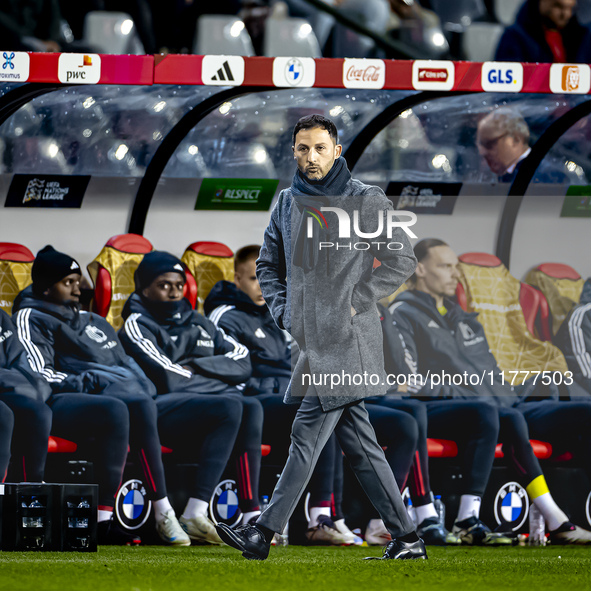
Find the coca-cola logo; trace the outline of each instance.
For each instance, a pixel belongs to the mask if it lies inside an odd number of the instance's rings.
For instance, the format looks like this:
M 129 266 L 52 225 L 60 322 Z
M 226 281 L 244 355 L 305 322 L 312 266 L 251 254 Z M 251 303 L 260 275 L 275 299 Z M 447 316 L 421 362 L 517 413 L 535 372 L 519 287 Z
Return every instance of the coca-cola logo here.
M 419 81 L 440 82 L 444 83 L 448 81 L 449 75 L 448 70 L 444 68 L 420 68 L 418 72 L 418 77 Z
M 349 81 L 361 81 L 378 82 L 380 78 L 381 67 L 371 65 L 364 68 L 356 68 L 352 64 L 348 69 L 346 73 L 346 79 Z

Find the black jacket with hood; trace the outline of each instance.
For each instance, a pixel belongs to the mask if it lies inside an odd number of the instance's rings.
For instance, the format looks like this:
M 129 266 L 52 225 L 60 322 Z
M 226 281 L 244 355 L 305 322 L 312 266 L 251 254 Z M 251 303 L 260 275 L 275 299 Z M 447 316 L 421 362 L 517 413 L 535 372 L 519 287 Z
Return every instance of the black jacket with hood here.
M 562 324 L 553 342 L 562 350 L 569 368 L 573 373 L 574 381 L 581 386 L 586 394 L 591 394 L 591 279 L 587 279 L 584 285 L 579 304 L 573 308 L 566 319 Z
M 123 309 L 124 326 L 118 331 L 125 350 L 136 360 L 156 386 L 158 394 L 185 392 L 203 394 L 215 394 L 233 391 L 250 377 L 252 369 L 248 350 L 202 315 L 192 309 L 186 298 L 176 302 L 153 303 L 134 292 Z
M 15 320 L 19 338 L 25 349 L 30 365 L 51 387 L 54 393 L 66 392 L 100 394 L 113 385 L 124 387 L 127 392 L 145 393 L 153 398 L 156 394 L 155 388 L 134 360 L 125 353 L 115 331 L 105 319 L 93 313 L 80 312 L 78 305 L 69 306 L 53 304 L 36 295 L 30 286 L 18 295 L 14 304 Z
M 407 290 L 399 295 L 389 309 L 394 323 L 400 332 L 404 343 L 406 369 L 409 373 L 422 375 L 426 384 L 422 388 L 409 385 L 409 392 L 431 398 L 477 399 L 498 406 L 511 407 L 535 394 L 536 398 L 558 398 L 557 387 L 544 387 L 539 381 L 535 387 L 532 380 L 515 387 L 510 386 L 510 376 L 506 376 L 504 384 L 495 358 L 491 351 L 482 324 L 477 320 L 478 313 L 466 312 L 450 298 L 443 301 L 448 313 L 443 315 L 437 310 L 434 298 L 427 293 L 415 290 Z M 431 386 L 431 374 L 442 376 L 442 371 L 449 375 L 460 374 L 462 378 L 462 385 L 448 384 Z M 471 375 L 474 382 L 479 381 L 474 386 L 469 383 Z
M 42 379 L 32 370 L 23 347 L 17 334 L 17 330 L 8 314 L 0 309 L 0 396 L 6 393 L 24 395 L 35 400 L 47 401 L 51 394 L 51 389 L 46 382 Z
M 254 303 L 249 296 L 229 281 L 219 281 L 212 289 L 204 304 L 205 312 L 214 324 L 236 339 L 249 350 L 252 366 L 252 374 L 245 389 L 245 394 L 250 395 L 266 393 L 283 393 L 291 376 L 291 347 L 289 334 L 277 326 L 266 305 L 259 306 Z

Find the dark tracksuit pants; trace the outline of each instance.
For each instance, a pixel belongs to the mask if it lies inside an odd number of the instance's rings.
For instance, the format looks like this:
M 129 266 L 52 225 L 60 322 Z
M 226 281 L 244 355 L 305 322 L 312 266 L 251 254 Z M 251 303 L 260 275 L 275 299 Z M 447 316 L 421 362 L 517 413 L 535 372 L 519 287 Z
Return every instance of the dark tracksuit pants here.
M 129 413 L 126 405 L 121 401 L 105 396 L 77 393 L 62 393 L 53 395 L 47 402 L 53 414 L 52 435 L 75 442 L 78 446 L 78 451 L 93 460 L 96 481 L 99 485 L 98 508 L 105 507 L 112 508 L 122 477 L 128 450 L 129 432 Z
M 14 424 L 14 417 L 12 411 L 4 403 L 0 402 L 0 476 L 1 482 L 5 481 L 11 455 L 10 450 Z
M 567 451 L 573 452 L 575 460 L 579 461 L 591 479 L 591 400 L 582 399 L 565 402 L 544 401 L 523 403 L 516 407 L 524 416 L 528 425 L 530 438 L 549 442 L 553 447 L 553 455 L 558 456 Z
M 190 463 L 198 463 L 199 467 L 197 471 L 195 481 L 190 484 L 190 496 L 208 502 L 220 480 L 231 454 L 241 424 L 242 412 L 242 402 L 236 398 L 223 396 L 205 395 L 196 396 L 192 394 L 178 393 L 157 395 L 156 402 L 158 413 L 158 429 L 162 445 L 172 448 L 175 458 Z
M 11 450 L 12 459 L 11 474 L 11 479 L 24 482 L 43 482 L 44 472 L 48 449 L 48 438 L 50 434 L 52 419 L 52 412 L 45 402 L 20 394 L 5 392 L 0 395 L 0 401 L 7 405 L 14 415 L 14 426 Z
M 421 506 L 432 501 L 431 496 L 427 443 L 427 437 L 446 439 L 452 439 L 457 443 L 462 460 L 462 472 L 464 476 L 465 493 L 480 497 L 484 494 L 494 459 L 494 453 L 499 431 L 499 419 L 495 409 L 479 402 L 454 400 L 438 401 L 426 403 L 387 395 L 372 400 L 383 406 L 411 414 L 418 425 L 418 441 L 413 464 L 408 483 L 415 506 Z M 402 468 L 396 467 L 395 474 L 400 473 Z M 395 462 L 403 462 L 395 458 Z

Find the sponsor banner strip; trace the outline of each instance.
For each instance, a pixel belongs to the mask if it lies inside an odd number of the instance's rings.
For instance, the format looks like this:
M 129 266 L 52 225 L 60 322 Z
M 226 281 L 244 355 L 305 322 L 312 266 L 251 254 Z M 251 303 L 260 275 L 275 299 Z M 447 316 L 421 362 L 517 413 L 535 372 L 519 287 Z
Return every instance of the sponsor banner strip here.
M 203 56 L 191 55 L 166 55 L 147 56 L 125 55 L 101 55 L 101 71 L 99 84 L 126 84 L 141 85 L 162 84 L 203 85 L 202 74 Z M 30 53 L 30 70 L 28 82 L 60 84 L 58 74 L 60 53 Z M 458 61 L 453 63 L 455 75 L 452 91 L 473 92 L 484 92 L 482 86 L 482 63 Z M 413 90 L 413 60 L 383 60 L 385 65 L 385 80 L 384 89 L 395 90 Z M 316 69 L 314 87 L 325 88 L 345 88 L 343 77 L 343 58 L 320 58 L 315 60 Z M 244 80 L 240 86 L 273 86 L 273 58 L 261 57 L 244 57 L 245 69 Z M 551 64 L 523 64 L 523 84 L 521 93 L 551 93 Z M 432 67 L 437 68 L 440 62 L 434 61 Z M 579 79 L 575 77 L 572 83 L 577 84 Z M 581 71 L 589 66 L 581 64 Z M 582 87 L 584 78 L 582 73 L 580 78 Z M 565 94 L 576 90 L 565 90 Z

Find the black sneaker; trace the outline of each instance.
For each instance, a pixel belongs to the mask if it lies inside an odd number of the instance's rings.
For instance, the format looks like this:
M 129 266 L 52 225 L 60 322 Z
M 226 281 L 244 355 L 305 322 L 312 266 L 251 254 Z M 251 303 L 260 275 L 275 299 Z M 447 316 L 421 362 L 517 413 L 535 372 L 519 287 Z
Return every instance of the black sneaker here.
M 455 522 L 451 532 L 461 539 L 462 544 L 477 546 L 503 546 L 512 545 L 513 541 L 510 538 L 499 532 L 493 532 L 481 521 L 477 517 L 473 516 L 470 518 Z
M 557 529 L 550 532 L 550 541 L 552 545 L 587 545 L 591 544 L 591 532 L 583 529 L 567 521 Z
M 440 546 L 451 545 L 458 545 L 462 543 L 459 537 L 446 530 L 436 517 L 431 517 L 422 521 L 417 528 L 417 535 L 424 541 L 425 545 L 436 545 Z
M 103 521 L 97 523 L 97 545 L 138 546 L 141 542 L 141 538 L 137 535 L 123 529 L 116 520 L 112 519 Z
M 364 560 L 381 560 L 396 559 L 400 560 L 415 559 L 428 559 L 424 541 L 420 539 L 414 542 L 405 542 L 394 539 L 386 546 L 382 557 L 368 557 Z
M 221 539 L 228 545 L 242 552 L 243 557 L 252 560 L 264 560 L 268 557 L 271 543 L 265 539 L 264 534 L 255 525 L 246 524 L 233 529 L 222 523 L 216 524 L 216 529 Z

